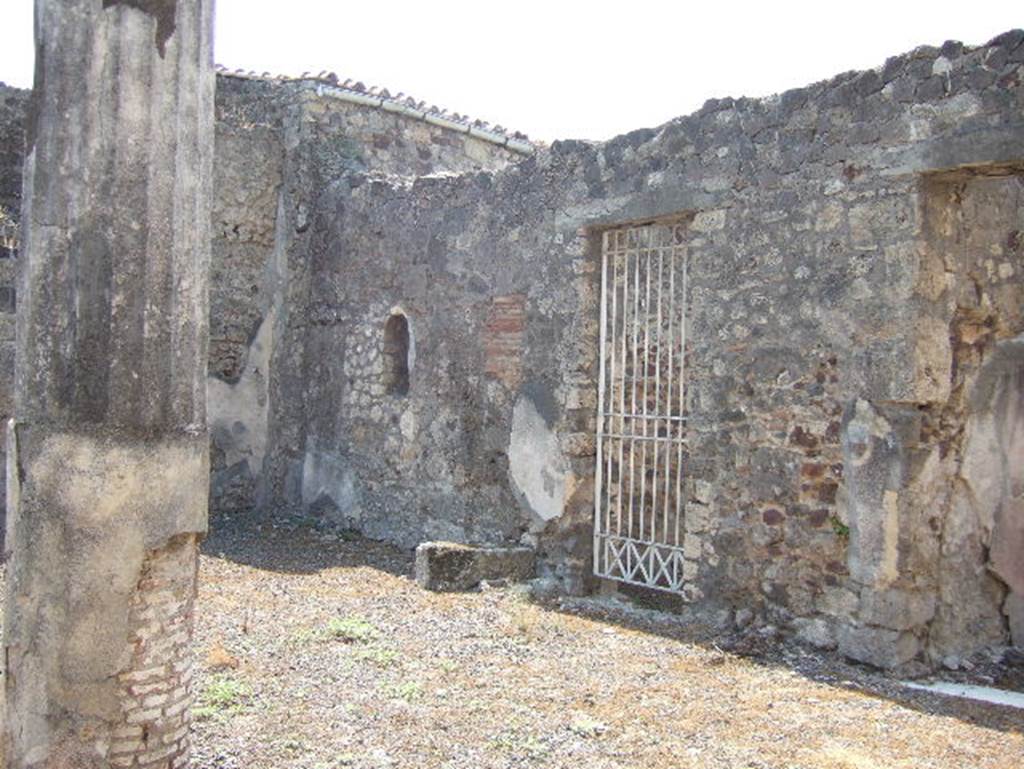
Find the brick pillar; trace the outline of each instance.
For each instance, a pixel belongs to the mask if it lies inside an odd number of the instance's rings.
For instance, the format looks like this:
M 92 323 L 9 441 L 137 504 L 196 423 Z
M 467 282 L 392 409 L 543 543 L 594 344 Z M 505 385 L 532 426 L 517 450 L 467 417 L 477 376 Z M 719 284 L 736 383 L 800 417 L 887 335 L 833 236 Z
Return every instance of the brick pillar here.
M 188 764 L 188 716 L 191 697 L 191 639 L 198 541 L 206 529 L 208 465 L 205 389 L 213 131 L 212 0 L 36 0 L 36 84 L 27 133 L 14 418 L 8 431 L 8 587 L 6 607 L 3 751 L 9 769 L 85 769 L 115 767 L 179 768 Z

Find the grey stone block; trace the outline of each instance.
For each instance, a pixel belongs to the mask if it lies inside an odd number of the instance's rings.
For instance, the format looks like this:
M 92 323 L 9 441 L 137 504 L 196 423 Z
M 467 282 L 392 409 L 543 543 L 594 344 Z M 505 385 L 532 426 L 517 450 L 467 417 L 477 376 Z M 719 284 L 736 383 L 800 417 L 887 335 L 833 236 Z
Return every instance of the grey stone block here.
M 914 593 L 897 589 L 878 591 L 867 589 L 861 595 L 860 612 L 860 619 L 868 624 L 898 630 L 908 630 L 925 624 L 935 616 L 936 602 L 934 595 Z
M 521 581 L 531 578 L 534 572 L 535 550 L 525 547 L 480 547 L 448 542 L 425 542 L 416 547 L 415 574 L 417 583 L 423 588 L 438 591 L 460 591 L 473 589 L 483 581 L 505 580 L 510 581 Z
M 799 640 L 820 649 L 835 649 L 836 641 L 831 625 L 827 620 L 820 618 L 800 618 L 793 621 L 792 625 Z
M 846 657 L 882 668 L 895 668 L 912 660 L 920 652 L 920 642 L 913 634 L 879 627 L 852 625 L 841 626 L 838 633 L 838 650 Z

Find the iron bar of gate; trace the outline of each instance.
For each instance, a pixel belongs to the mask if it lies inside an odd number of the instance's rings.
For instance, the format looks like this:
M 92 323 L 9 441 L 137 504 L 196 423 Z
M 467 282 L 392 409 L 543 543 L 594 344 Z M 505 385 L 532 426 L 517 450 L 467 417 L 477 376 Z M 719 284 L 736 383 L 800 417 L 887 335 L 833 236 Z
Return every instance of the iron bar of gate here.
M 666 409 L 668 423 L 666 427 L 666 437 L 672 438 L 673 421 L 677 419 L 682 420 L 686 418 L 681 415 L 672 415 L 671 410 L 673 378 L 673 360 L 675 340 L 673 332 L 675 317 L 675 273 L 676 263 L 674 250 L 670 250 L 669 303 L 670 301 L 668 337 L 668 359 Z M 666 447 L 665 458 L 666 463 L 664 505 L 665 539 L 668 540 L 669 503 L 672 453 L 670 447 Z
M 637 237 L 636 230 L 631 230 L 633 248 L 628 253 L 632 256 L 634 263 L 634 290 L 632 336 L 632 365 L 630 371 L 631 403 L 631 414 L 637 414 L 637 365 L 639 325 L 640 289 L 640 265 L 639 252 L 636 248 Z M 634 506 L 636 486 L 635 482 L 636 464 L 636 441 L 631 437 L 630 441 L 629 500 L 629 525 L 628 530 L 630 537 L 634 537 Z M 634 422 L 630 419 L 630 433 L 635 433 Z
M 602 516 L 600 491 L 604 488 L 603 481 L 603 450 L 605 387 L 605 357 L 603 353 L 599 357 L 598 398 L 598 410 L 595 473 L 595 519 L 595 533 L 593 545 L 593 557 L 595 565 L 598 564 L 600 552 L 600 539 L 599 534 L 602 530 L 600 523 Z M 607 327 L 607 307 L 604 299 L 606 295 L 607 284 L 608 251 L 609 231 L 602 234 L 602 263 L 600 305 L 600 350 L 604 349 Z M 602 531 L 608 532 L 609 527 L 607 519 L 610 514 L 610 506 L 605 504 L 605 513 L 606 523 Z
M 628 255 L 625 249 L 625 234 L 620 232 L 617 236 L 617 243 L 622 246 L 621 255 L 623 263 L 622 325 L 622 354 L 620 374 L 620 413 L 625 414 L 626 406 L 626 360 L 628 335 L 626 331 L 628 316 L 628 288 L 629 270 Z M 618 494 L 616 502 L 619 516 L 619 532 L 621 533 L 622 522 L 623 492 L 623 476 L 625 468 L 624 454 L 625 440 L 621 439 L 619 443 Z M 619 421 L 619 433 L 625 432 L 625 420 L 623 416 Z
M 639 537 L 642 541 L 647 535 L 645 516 L 646 503 L 647 451 L 648 445 L 647 438 L 648 388 L 649 378 L 647 374 L 650 349 L 650 325 L 649 321 L 650 295 L 650 248 L 642 250 L 646 260 L 645 265 L 645 296 L 643 308 L 644 320 L 644 345 L 641 371 L 642 377 L 642 408 L 643 420 L 639 423 L 644 435 L 641 441 L 641 458 L 639 528 Z M 636 421 L 632 430 L 636 432 Z M 649 236 L 648 230 L 644 234 Z
M 612 301 L 610 320 L 612 327 L 610 339 L 614 341 L 617 307 L 617 294 L 618 272 L 617 252 L 614 247 L 614 237 L 608 240 L 613 243 L 610 255 L 610 267 L 612 272 L 610 286 Z M 608 452 L 607 464 L 608 472 L 606 503 L 608 510 L 607 516 L 608 524 L 607 530 L 610 531 L 611 507 L 612 471 L 614 459 L 614 445 Z M 614 404 L 615 394 L 615 355 L 609 357 L 609 385 L 610 391 L 606 395 Z M 612 432 L 614 428 L 614 418 L 609 418 L 605 424 L 607 432 Z M 606 296 L 602 296 L 602 305 L 607 306 Z M 605 349 L 606 341 L 601 350 Z
M 655 405 L 654 410 L 656 417 L 661 411 L 661 352 L 663 343 L 662 334 L 662 302 L 665 252 L 658 242 L 658 259 L 657 326 L 657 333 L 655 367 Z M 654 453 L 652 483 L 652 529 L 656 528 L 658 505 L 658 490 L 659 444 L 655 442 Z M 656 422 L 654 427 L 656 436 L 661 428 L 660 424 Z M 652 535 L 652 540 L 657 540 L 657 531 L 653 530 Z M 663 521 L 663 536 L 666 531 L 667 521 Z
M 678 406 L 680 416 L 685 413 L 684 393 L 686 349 L 686 339 L 685 316 L 681 316 L 680 321 L 679 385 L 678 390 Z M 680 541 L 679 530 L 680 519 L 682 515 L 681 501 L 681 488 L 683 457 L 682 447 L 680 443 L 677 458 L 676 487 L 676 501 L 675 544 L 679 545 Z M 682 291 L 685 298 L 687 289 L 687 273 L 688 263 L 684 252 L 681 268 L 682 276 Z

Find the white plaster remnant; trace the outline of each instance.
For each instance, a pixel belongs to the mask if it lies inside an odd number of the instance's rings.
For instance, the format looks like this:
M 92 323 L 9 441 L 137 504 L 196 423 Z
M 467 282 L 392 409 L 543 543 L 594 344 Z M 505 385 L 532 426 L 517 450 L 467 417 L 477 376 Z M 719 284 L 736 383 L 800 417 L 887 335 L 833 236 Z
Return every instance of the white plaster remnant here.
M 948 682 L 922 683 L 903 681 L 903 685 L 908 688 L 949 696 L 974 700 L 1021 709 L 1024 709 L 1024 693 L 1004 690 L 988 687 Z
M 560 450 L 557 435 L 550 428 L 529 397 L 521 395 L 514 406 L 512 427 L 508 453 L 510 478 L 533 514 L 545 522 L 560 516 L 563 512 L 566 486 L 567 463 Z
M 329 497 L 342 514 L 353 515 L 358 508 L 358 496 L 355 483 L 355 476 L 351 468 L 337 455 L 314 448 L 305 453 L 303 464 L 301 493 L 303 506 L 311 505 L 323 497 Z
M 418 421 L 416 413 L 411 409 L 406 409 L 402 414 L 400 418 L 400 430 L 404 439 L 409 442 L 415 440 L 418 430 Z
M 725 211 L 720 209 L 719 210 L 703 211 L 696 214 L 690 228 L 697 232 L 709 232 L 723 229 L 725 225 Z
M 898 492 L 886 490 L 883 495 L 883 508 L 884 512 L 882 528 L 882 550 L 878 573 L 878 580 L 880 584 L 889 584 L 897 579 L 899 574 L 898 567 L 899 504 Z
M 229 467 L 243 460 L 247 462 L 251 474 L 255 477 L 261 473 L 267 444 L 269 371 L 273 345 L 273 331 L 276 320 L 276 308 L 272 307 L 263 321 L 249 349 L 245 367 L 236 383 L 232 384 L 215 377 L 207 377 L 207 397 L 210 431 L 225 454 L 226 463 Z
M 933 61 L 932 71 L 933 75 L 948 75 L 952 69 L 952 64 L 948 58 L 941 56 Z

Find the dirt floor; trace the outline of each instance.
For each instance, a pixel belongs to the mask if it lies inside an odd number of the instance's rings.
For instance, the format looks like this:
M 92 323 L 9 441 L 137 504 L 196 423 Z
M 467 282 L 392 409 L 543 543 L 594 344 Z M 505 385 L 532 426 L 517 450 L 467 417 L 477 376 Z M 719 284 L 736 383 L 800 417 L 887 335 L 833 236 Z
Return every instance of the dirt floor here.
M 364 769 L 389 767 L 467 769 L 514 767 L 805 769 L 1024 768 L 1024 711 L 914 692 L 868 670 L 790 643 L 760 642 L 757 636 L 727 639 L 668 615 L 633 609 L 606 600 L 572 601 L 545 607 L 531 603 L 522 588 L 493 589 L 471 594 L 435 594 L 420 590 L 410 578 L 411 556 L 389 547 L 285 525 L 241 528 L 234 521 L 219 519 L 202 560 L 197 642 L 200 665 L 194 766 L 203 769 Z
M 248 524 L 220 517 L 212 522 L 200 570 L 193 769 L 500 769 L 516 767 L 610 769 L 920 769 L 1024 769 L 1024 711 L 908 690 L 893 679 L 793 643 L 767 639 L 757 632 L 729 636 L 675 616 L 607 599 L 576 599 L 543 606 L 531 602 L 524 588 L 488 589 L 472 594 L 436 594 L 421 590 L 411 579 L 412 555 L 378 543 L 353 541 L 299 524 Z M 1024 655 L 944 676 L 1024 691 Z

